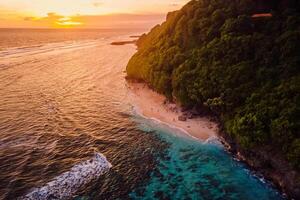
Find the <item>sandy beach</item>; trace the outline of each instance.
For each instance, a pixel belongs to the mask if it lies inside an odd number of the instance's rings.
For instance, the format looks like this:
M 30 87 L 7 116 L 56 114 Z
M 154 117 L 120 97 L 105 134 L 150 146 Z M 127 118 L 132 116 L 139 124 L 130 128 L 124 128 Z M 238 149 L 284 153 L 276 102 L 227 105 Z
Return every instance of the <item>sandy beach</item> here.
M 211 121 L 207 118 L 201 117 L 195 117 L 191 119 L 186 118 L 184 121 L 178 119 L 183 115 L 181 110 L 174 104 L 166 103 L 166 98 L 162 95 L 152 90 L 144 83 L 140 83 L 128 82 L 127 84 L 129 92 L 129 99 L 130 103 L 134 106 L 138 113 L 144 116 L 167 124 L 172 128 L 178 129 L 182 136 L 187 136 L 204 141 L 211 137 L 216 136 L 218 131 L 217 124 Z

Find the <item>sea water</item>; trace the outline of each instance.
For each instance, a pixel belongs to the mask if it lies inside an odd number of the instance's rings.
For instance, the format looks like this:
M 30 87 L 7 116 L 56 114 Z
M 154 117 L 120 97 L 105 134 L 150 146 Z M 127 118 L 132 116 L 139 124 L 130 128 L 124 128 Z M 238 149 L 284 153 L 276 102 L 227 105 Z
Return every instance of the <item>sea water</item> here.
M 246 165 L 233 158 L 224 148 L 221 143 L 216 138 L 206 141 L 198 141 L 194 139 L 185 137 L 175 134 L 176 130 L 161 124 L 155 121 L 136 116 L 135 119 L 140 126 L 141 130 L 159 135 L 162 140 L 168 143 L 168 148 L 166 148 L 163 156 L 159 157 L 157 167 L 152 173 L 149 181 L 135 189 L 129 196 L 133 199 L 190 199 L 220 199 L 249 200 L 258 199 L 262 200 L 267 199 L 283 199 L 283 197 L 273 188 L 271 184 L 260 178 L 248 169 Z
M 218 143 L 207 143 L 184 137 L 158 123 L 140 117 L 132 110 L 132 106 L 127 99 L 128 93 L 124 70 L 129 59 L 136 51 L 135 45 L 115 46 L 109 44 L 114 41 L 129 40 L 130 35 L 141 34 L 137 31 L 95 30 L 7 30 L 0 30 L 0 195 L 0 199 L 14 199 L 27 194 L 36 188 L 41 188 L 62 175 L 72 171 L 73 167 L 92 158 L 96 151 L 104 154 L 113 167 L 104 175 L 92 181 L 74 195 L 75 199 L 221 199 L 282 199 L 281 195 L 269 184 L 261 181 L 243 164 L 237 161 Z

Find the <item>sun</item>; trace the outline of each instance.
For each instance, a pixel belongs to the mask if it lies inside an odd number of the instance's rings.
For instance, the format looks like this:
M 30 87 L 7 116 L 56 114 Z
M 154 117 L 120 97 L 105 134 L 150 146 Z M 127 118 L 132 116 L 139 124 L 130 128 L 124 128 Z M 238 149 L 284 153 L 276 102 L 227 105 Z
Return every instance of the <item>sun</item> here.
M 72 18 L 70 17 L 64 17 L 57 19 L 55 22 L 55 26 L 59 28 L 70 28 L 79 26 L 83 24 L 82 22 L 72 20 Z

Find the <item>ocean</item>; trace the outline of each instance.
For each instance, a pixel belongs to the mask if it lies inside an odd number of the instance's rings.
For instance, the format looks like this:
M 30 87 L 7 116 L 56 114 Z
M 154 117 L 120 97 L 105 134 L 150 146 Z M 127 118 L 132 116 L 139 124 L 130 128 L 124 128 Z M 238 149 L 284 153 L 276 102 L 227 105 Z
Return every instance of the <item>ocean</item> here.
M 113 46 L 109 44 L 114 41 L 129 40 L 131 35 L 140 35 L 142 30 L 58 30 L 36 29 L 0 29 L 0 195 L 0 199 L 15 199 L 26 194 L 35 188 L 41 187 L 63 173 L 67 172 L 75 165 L 90 158 L 97 152 L 104 154 L 112 166 L 111 170 L 99 179 L 92 182 L 71 199 L 170 199 L 174 200 L 191 199 L 216 199 L 251 200 L 284 199 L 283 195 L 271 185 L 229 154 L 221 144 L 214 140 L 210 142 L 203 142 L 190 138 L 181 138 L 164 125 L 138 115 L 129 101 L 125 78 L 125 70 L 127 62 L 136 51 L 135 45 Z

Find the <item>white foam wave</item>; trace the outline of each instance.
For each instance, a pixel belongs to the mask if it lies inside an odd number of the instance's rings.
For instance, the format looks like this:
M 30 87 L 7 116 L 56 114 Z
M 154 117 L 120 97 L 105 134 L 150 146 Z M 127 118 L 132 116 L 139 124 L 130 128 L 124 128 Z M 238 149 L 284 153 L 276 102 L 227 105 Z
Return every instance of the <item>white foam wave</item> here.
M 216 136 L 212 136 L 210 137 L 206 140 L 205 141 L 204 143 L 207 144 L 211 144 L 218 145 L 222 146 L 222 144 L 219 138 L 219 137 Z
M 82 189 L 86 186 L 92 181 L 97 179 L 103 174 L 109 170 L 112 166 L 108 161 L 105 156 L 99 153 L 95 153 L 94 157 L 86 161 L 72 167 L 70 171 L 64 173 L 57 177 L 52 181 L 48 183 L 43 187 L 34 189 L 34 190 L 25 196 L 19 199 L 32 200 L 38 200 L 59 199 L 69 199 L 73 197 L 78 191 Z

